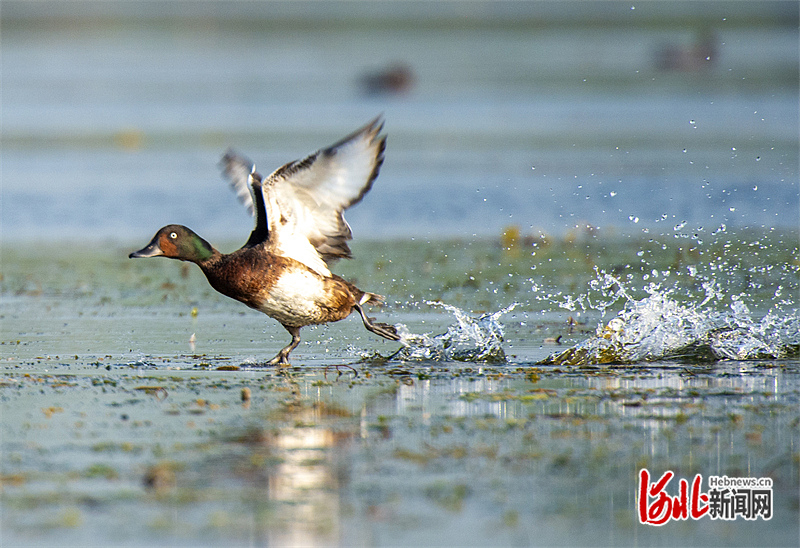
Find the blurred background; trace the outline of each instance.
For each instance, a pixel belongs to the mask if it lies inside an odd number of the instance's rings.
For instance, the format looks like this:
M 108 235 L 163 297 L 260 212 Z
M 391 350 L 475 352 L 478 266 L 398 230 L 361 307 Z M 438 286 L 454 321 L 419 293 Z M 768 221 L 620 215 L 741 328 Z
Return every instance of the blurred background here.
M 357 239 L 476 237 L 498 235 L 510 227 L 530 236 L 592 232 L 613 233 L 720 227 L 798 228 L 798 3 L 793 1 L 637 2 L 61 2 L 4 0 L 0 9 L 2 62 L 2 239 L 7 242 L 38 240 L 94 240 L 143 243 L 164 223 L 184 223 L 212 241 L 241 242 L 253 224 L 220 177 L 217 162 L 229 146 L 252 158 L 263 173 L 331 143 L 383 113 L 389 138 L 384 169 L 368 198 L 347 214 Z

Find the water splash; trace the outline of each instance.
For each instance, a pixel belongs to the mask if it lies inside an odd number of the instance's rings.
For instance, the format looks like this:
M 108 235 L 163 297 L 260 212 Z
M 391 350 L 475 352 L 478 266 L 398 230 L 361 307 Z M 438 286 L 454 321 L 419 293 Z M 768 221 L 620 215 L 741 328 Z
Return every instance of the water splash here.
M 403 347 L 389 359 L 405 361 L 446 361 L 450 360 L 491 363 L 503 363 L 507 360 L 502 347 L 504 338 L 503 325 L 499 322 L 500 317 L 515 308 L 516 303 L 498 311 L 474 317 L 454 306 L 438 302 L 427 302 L 426 304 L 443 308 L 454 315 L 456 322 L 450 325 L 445 333 L 439 335 L 417 334 L 411 333 L 404 324 L 397 325 Z
M 649 296 L 636 300 L 619 280 L 607 274 L 600 274 L 594 287 L 602 289 L 609 295 L 613 286 L 613 299 L 598 302 L 594 307 L 605 311 L 618 297 L 625 300 L 624 308 L 606 324 L 600 324 L 594 336 L 558 354 L 552 355 L 539 363 L 561 365 L 616 364 L 630 364 L 669 359 L 693 362 L 715 361 L 721 359 L 747 360 L 760 359 L 782 359 L 800 354 L 800 311 L 772 311 L 756 321 L 741 296 L 732 296 L 728 310 L 716 311 L 707 303 L 721 301 L 725 296 L 714 283 L 704 283 L 705 298 L 698 304 L 679 302 L 675 295 L 676 289 L 662 289 L 654 283 L 644 289 Z

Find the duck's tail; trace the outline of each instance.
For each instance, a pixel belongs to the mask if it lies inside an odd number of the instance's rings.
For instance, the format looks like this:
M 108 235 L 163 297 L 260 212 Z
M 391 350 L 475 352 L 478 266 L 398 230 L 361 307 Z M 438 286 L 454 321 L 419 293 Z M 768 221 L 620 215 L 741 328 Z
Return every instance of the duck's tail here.
M 367 292 L 363 292 L 358 304 L 361 305 L 368 303 L 379 306 L 384 304 L 385 300 L 383 296 L 376 294 Z

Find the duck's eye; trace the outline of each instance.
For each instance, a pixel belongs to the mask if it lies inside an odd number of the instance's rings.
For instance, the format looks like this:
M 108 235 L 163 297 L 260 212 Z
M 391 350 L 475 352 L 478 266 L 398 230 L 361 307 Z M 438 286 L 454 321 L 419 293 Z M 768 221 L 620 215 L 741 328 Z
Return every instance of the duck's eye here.
M 171 232 L 169 236 L 170 236 L 170 238 L 174 240 L 175 239 L 177 238 L 177 233 L 175 232 Z

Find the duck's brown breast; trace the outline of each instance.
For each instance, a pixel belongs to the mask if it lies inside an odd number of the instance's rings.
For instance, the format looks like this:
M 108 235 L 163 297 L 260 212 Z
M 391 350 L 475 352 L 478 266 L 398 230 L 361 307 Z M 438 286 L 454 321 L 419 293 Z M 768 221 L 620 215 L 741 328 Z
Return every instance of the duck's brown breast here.
M 228 255 L 222 255 L 214 263 L 200 265 L 211 286 L 220 293 L 237 300 L 253 308 L 258 308 L 260 295 L 268 291 L 276 282 L 281 271 L 288 267 L 288 260 L 256 248 L 243 248 Z
M 246 248 L 220 258 L 215 265 L 207 265 L 203 270 L 214 289 L 270 316 L 287 326 L 300 326 L 337 321 L 349 315 L 361 292 L 350 284 L 337 276 L 323 277 L 295 260 L 255 249 Z

